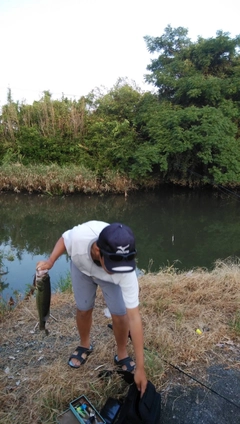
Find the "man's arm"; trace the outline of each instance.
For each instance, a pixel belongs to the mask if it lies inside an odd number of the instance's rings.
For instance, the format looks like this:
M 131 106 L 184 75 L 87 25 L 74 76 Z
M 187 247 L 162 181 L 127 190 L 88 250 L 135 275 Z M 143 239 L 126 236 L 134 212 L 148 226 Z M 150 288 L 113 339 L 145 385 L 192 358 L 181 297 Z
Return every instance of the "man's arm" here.
M 147 380 L 144 367 L 144 361 L 143 338 L 143 333 L 142 322 L 138 307 L 131 309 L 127 309 L 127 314 L 129 322 L 129 327 L 135 355 L 136 363 L 136 369 L 134 377 L 135 382 L 138 388 L 141 392 L 141 396 L 142 396 L 147 386 Z
M 66 250 L 63 237 L 60 237 L 60 238 L 55 245 L 55 246 L 49 258 L 45 261 L 39 261 L 36 266 L 36 269 L 40 271 L 40 270 L 44 270 L 48 269 L 48 270 L 52 268 L 55 262 Z

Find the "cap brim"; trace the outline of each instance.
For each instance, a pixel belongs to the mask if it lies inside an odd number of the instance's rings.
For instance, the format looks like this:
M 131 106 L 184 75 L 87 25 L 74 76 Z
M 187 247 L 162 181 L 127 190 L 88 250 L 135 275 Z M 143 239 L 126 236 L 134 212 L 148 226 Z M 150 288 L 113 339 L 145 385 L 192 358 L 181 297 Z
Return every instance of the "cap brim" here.
M 115 262 L 108 257 L 103 254 L 104 258 L 104 264 L 107 270 L 112 273 L 125 273 L 134 271 L 136 267 L 136 264 L 134 259 L 130 261 L 129 260 L 123 261 L 125 260 Z

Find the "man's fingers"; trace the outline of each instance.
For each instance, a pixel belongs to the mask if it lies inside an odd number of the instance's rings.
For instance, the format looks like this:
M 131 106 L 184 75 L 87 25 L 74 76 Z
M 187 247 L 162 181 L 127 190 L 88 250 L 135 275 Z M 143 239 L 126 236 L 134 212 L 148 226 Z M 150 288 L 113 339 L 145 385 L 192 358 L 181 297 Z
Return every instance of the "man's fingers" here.
M 36 270 L 39 271 L 50 268 L 48 267 L 46 262 L 42 261 L 41 261 L 37 263 L 36 266 Z
M 137 385 L 137 388 L 139 392 L 141 392 L 140 398 L 141 396 L 141 399 L 145 391 L 145 387 L 144 386 L 140 384 L 141 385 Z
M 143 395 L 144 394 L 147 387 L 147 382 L 143 382 L 145 383 L 141 383 L 138 389 L 140 392 L 141 390 L 141 397 L 140 395 L 141 399 Z

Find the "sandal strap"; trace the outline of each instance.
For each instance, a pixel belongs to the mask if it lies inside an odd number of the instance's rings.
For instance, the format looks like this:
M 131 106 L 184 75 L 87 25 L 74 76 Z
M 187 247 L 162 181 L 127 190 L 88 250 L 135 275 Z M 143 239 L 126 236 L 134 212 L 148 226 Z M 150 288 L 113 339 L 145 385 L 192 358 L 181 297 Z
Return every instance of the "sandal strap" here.
M 114 361 L 117 366 L 123 368 L 121 367 L 126 366 L 127 369 L 124 371 L 128 371 L 131 372 L 135 369 L 135 365 L 132 365 L 129 363 L 134 362 L 132 358 L 128 356 L 128 357 L 121 359 L 123 360 L 118 360 L 117 355 L 115 355 L 114 360 Z
M 82 357 L 82 356 L 78 354 L 72 354 L 69 359 L 69 360 L 74 359 L 78 359 L 81 363 L 81 360 L 85 359 L 83 358 Z
M 77 351 L 77 354 L 74 353 L 70 356 L 69 361 L 70 363 L 71 359 L 76 359 L 83 365 L 86 361 L 86 359 L 92 352 L 93 351 L 93 347 L 91 344 L 89 348 L 81 347 L 83 346 L 78 346 L 75 350 L 76 353 Z M 73 366 L 69 363 L 70 366 L 74 368 L 79 368 L 79 366 Z M 84 353 L 86 356 L 86 358 L 83 357 L 82 356 Z
M 81 354 L 85 353 L 89 355 L 93 350 L 93 346 L 91 344 L 89 348 L 81 347 L 83 346 L 79 346 L 74 350 L 76 351 L 80 354 Z

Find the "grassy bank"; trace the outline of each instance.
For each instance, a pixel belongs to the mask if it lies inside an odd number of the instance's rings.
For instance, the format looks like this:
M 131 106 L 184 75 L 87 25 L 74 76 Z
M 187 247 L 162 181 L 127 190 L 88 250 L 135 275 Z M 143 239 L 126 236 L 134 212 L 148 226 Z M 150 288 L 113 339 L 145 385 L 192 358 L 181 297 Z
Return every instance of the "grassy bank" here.
M 0 367 L 1 371 L 0 386 L 0 423 L 9 424 L 13 422 L 17 424 L 40 423 L 54 423 L 56 416 L 67 408 L 70 401 L 84 393 L 99 409 L 109 396 L 120 397 L 127 392 L 127 384 L 115 375 L 104 380 L 97 376 L 102 369 L 113 369 L 113 357 L 115 353 L 115 344 L 112 331 L 106 326 L 112 321 L 104 315 L 105 304 L 100 291 L 97 296 L 91 339 L 94 346 L 94 352 L 83 367 L 76 371 L 67 366 L 67 359 L 79 343 L 77 330 L 75 324 L 75 306 L 72 291 L 66 291 L 52 295 L 51 312 L 54 318 L 49 318 L 47 325 L 50 332 L 49 336 L 40 333 L 36 325 L 38 319 L 35 300 L 33 296 L 17 305 L 13 311 L 7 311 L 0 322 L 1 343 Z M 190 272 L 178 272 L 173 269 L 162 270 L 157 274 L 147 274 L 139 278 L 140 290 L 140 305 L 144 328 L 145 342 L 145 360 L 148 379 L 152 381 L 161 392 L 163 399 L 167 396 L 173 384 L 179 384 L 179 372 L 172 368 L 173 364 L 204 382 L 204 371 L 209 364 L 227 362 L 230 367 L 240 367 L 239 361 L 234 362 L 234 351 L 239 348 L 240 332 L 240 296 L 239 292 L 240 270 L 239 263 L 218 262 L 211 273 L 201 269 Z M 129 340 L 129 353 L 133 354 L 131 342 Z M 195 332 L 199 327 L 201 334 Z
M 30 165 L 26 166 L 18 164 L 7 164 L 0 166 L 0 191 L 9 191 L 20 192 L 57 194 L 55 195 L 78 193 L 77 192 L 94 194 L 110 192 L 113 193 L 124 193 L 137 188 L 136 184 L 130 179 L 121 175 L 117 172 L 107 171 L 101 179 L 95 173 L 81 166 L 72 165 L 72 166 L 61 167 L 55 164 L 49 165 Z M 153 181 L 150 185 L 154 185 Z
M 72 166 L 59 166 L 55 164 L 47 165 L 31 165 L 25 166 L 20 163 L 7 163 L 0 166 L 0 192 L 6 191 L 17 192 L 38 193 L 54 195 L 66 195 L 75 193 L 96 194 L 112 193 L 125 195 L 129 192 L 140 189 L 145 190 L 156 188 L 167 183 L 182 187 L 197 188 L 204 186 L 209 187 L 207 183 L 198 178 L 192 178 L 191 174 L 185 179 L 179 179 L 169 176 L 168 179 L 164 180 L 156 176 L 148 179 L 144 178 L 138 178 L 134 180 L 116 171 L 107 170 L 101 177 L 98 174 L 82 166 L 70 165 Z

